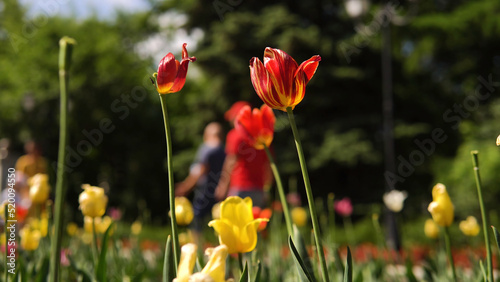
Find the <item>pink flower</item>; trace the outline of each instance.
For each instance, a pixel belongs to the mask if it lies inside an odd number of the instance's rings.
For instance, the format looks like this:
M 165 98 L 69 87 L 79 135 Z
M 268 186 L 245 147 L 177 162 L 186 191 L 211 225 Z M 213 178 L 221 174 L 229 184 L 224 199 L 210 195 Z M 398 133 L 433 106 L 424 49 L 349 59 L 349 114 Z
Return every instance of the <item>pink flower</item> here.
M 69 260 L 68 255 L 70 255 L 70 250 L 68 249 L 62 249 L 61 252 L 60 261 L 61 259 L 61 265 L 65 266 L 69 266 L 70 265 L 70 261 Z
M 335 211 L 339 214 L 344 217 L 347 217 L 351 215 L 353 210 L 352 204 L 350 198 L 346 197 L 341 200 L 335 202 L 334 207 Z
M 115 221 L 119 221 L 120 220 L 122 216 L 122 212 L 119 208 L 115 207 L 110 207 L 108 213 L 111 218 Z

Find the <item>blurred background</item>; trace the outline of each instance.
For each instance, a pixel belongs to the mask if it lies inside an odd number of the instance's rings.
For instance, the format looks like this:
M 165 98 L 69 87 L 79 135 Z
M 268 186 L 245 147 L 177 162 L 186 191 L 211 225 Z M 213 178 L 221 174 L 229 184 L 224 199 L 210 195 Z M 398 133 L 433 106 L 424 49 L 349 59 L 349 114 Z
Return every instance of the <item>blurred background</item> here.
M 161 224 L 167 221 L 168 197 L 163 120 L 158 95 L 149 79 L 162 57 L 171 51 L 179 59 L 182 43 L 187 42 L 189 55 L 198 59 L 189 65 L 187 82 L 181 92 L 167 96 L 173 141 L 175 179 L 180 182 L 187 174 L 206 124 L 217 120 L 230 130 L 222 115 L 235 101 L 244 100 L 258 108 L 262 103 L 251 85 L 248 64 L 251 57 L 262 57 L 266 46 L 283 49 L 300 63 L 318 53 L 322 58 L 318 70 L 308 85 L 305 98 L 294 110 L 304 146 L 315 196 L 323 198 L 332 191 L 336 198 L 350 197 L 355 205 L 354 218 L 382 205 L 382 194 L 390 188 L 409 191 L 403 215 L 408 219 L 428 217 L 427 206 L 431 199 L 431 188 L 437 181 L 445 184 L 456 207 L 457 217 L 479 215 L 470 150 L 479 149 L 486 205 L 495 217 L 500 192 L 500 157 L 494 141 L 500 132 L 500 16 L 500 2 L 493 0 L 459 1 L 444 0 L 384 1 L 353 0 L 341 1 L 257 1 L 235 0 L 188 1 L 106 0 L 102 1 L 34 0 L 0 0 L 0 138 L 9 138 L 11 159 L 24 154 L 23 143 L 35 139 L 49 163 L 51 183 L 55 183 L 55 162 L 57 158 L 59 105 L 58 64 L 58 41 L 64 34 L 77 40 L 70 73 L 69 155 L 67 206 L 69 217 L 81 222 L 77 199 L 83 183 L 105 187 L 110 199 L 109 206 L 121 209 L 125 218 L 133 221 L 140 214 L 146 222 Z M 303 193 L 303 183 L 286 113 L 275 111 L 277 118 L 274 148 L 286 189 Z

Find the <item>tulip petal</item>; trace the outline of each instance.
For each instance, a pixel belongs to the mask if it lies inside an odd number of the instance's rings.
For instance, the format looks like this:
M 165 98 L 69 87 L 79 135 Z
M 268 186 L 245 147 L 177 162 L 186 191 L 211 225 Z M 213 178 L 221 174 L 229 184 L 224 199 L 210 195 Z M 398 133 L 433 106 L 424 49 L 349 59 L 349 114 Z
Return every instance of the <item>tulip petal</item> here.
M 160 62 L 158 67 L 157 78 L 157 89 L 160 94 L 165 94 L 169 93 L 174 83 L 174 79 L 176 78 L 179 66 L 179 62 L 177 61 L 172 53 L 168 53 Z
M 193 57 L 189 58 L 183 58 L 178 69 L 177 75 L 174 80 L 172 88 L 170 90 L 171 93 L 174 93 L 180 91 L 183 87 L 185 83 L 187 74 L 188 66 L 189 62 L 193 62 L 197 60 L 196 59 L 195 57 Z
M 252 251 L 255 247 L 257 243 L 257 232 L 259 225 L 263 222 L 267 222 L 270 220 L 266 218 L 259 218 L 252 221 L 245 226 L 240 234 L 241 248 L 240 252 L 244 253 Z
M 221 205 L 221 218 L 228 220 L 230 223 L 239 227 L 243 227 L 247 223 L 253 220 L 252 207 L 252 201 L 250 197 L 246 197 L 244 200 L 239 197 L 235 196 L 231 196 L 226 199 Z
M 272 108 L 276 108 L 278 109 L 282 108 L 280 97 L 273 86 L 272 87 L 271 80 L 269 74 L 264 65 L 259 59 L 254 57 L 250 61 L 250 68 L 251 80 L 255 90 L 258 95 L 262 100 L 265 103 Z
M 177 276 L 176 281 L 179 282 L 188 281 L 188 280 L 191 275 L 192 274 L 196 259 L 197 252 L 197 247 L 194 243 L 189 243 L 182 246 L 181 251 L 181 255 L 178 267 Z
M 268 129 L 274 132 L 274 127 L 276 119 L 274 114 L 272 110 L 269 106 L 265 105 L 262 105 L 260 111 L 261 109 L 262 117 L 262 123 L 263 127 Z
M 299 71 L 295 77 L 294 83 L 291 91 L 289 96 L 289 105 L 292 109 L 293 110 L 297 104 L 301 102 L 303 99 L 305 95 L 306 83 L 307 78 L 305 73 L 303 71 Z
M 263 150 L 265 145 L 269 147 L 273 139 L 275 118 L 271 108 L 267 105 L 263 105 L 260 110 L 256 108 L 251 111 L 249 106 L 242 108 L 235 120 L 235 126 L 236 130 L 246 137 L 246 142 L 251 146 L 259 150 Z
M 321 57 L 318 55 L 316 55 L 303 62 L 298 68 L 295 75 L 300 71 L 302 71 L 305 73 L 306 77 L 305 83 L 307 84 L 312 77 L 314 75 L 321 60 Z
M 236 253 L 240 252 L 239 244 L 238 239 L 239 241 L 239 230 L 234 229 L 235 226 L 223 219 L 219 219 L 217 220 L 213 220 L 208 223 L 208 226 L 213 227 L 215 231 L 219 234 L 219 238 L 220 244 L 226 245 L 229 253 Z
M 281 105 L 290 105 L 290 96 L 293 86 L 295 73 L 298 67 L 298 65 L 294 59 L 285 52 L 281 50 L 267 47 L 264 53 L 264 65 L 268 72 L 273 85 L 280 98 Z
M 242 108 L 239 112 L 235 119 L 235 129 L 247 138 L 247 143 L 252 146 L 255 140 L 254 132 L 253 127 L 254 129 L 254 122 L 253 124 L 252 114 L 250 106 L 247 105 Z
M 215 281 L 225 281 L 225 270 L 226 260 L 228 253 L 228 247 L 224 245 L 220 245 L 212 250 L 210 256 L 209 260 L 201 272 L 207 274 Z

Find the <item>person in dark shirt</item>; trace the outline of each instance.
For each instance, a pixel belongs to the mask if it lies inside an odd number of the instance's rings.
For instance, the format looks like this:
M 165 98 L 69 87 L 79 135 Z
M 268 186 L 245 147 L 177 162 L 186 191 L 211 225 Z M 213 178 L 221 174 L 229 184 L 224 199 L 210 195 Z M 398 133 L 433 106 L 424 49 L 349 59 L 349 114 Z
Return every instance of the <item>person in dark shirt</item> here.
M 194 189 L 193 207 L 194 213 L 194 220 L 192 226 L 196 234 L 192 235 L 197 236 L 201 232 L 208 215 L 211 215 L 211 210 L 216 201 L 214 194 L 220 177 L 225 157 L 225 153 L 223 145 L 223 130 L 219 123 L 213 122 L 208 124 L 205 128 L 203 137 L 204 141 L 200 146 L 198 150 L 194 161 L 190 169 L 189 175 L 181 182 L 176 184 L 175 196 L 186 196 Z

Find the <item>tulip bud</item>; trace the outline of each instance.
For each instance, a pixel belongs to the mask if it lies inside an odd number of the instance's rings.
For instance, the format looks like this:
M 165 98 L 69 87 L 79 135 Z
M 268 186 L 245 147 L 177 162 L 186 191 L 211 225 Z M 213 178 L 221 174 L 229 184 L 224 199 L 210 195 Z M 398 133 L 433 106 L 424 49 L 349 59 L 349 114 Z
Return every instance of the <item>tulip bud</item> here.
M 346 197 L 341 200 L 335 202 L 335 211 L 339 214 L 344 217 L 347 217 L 351 215 L 353 211 L 353 207 L 350 198 L 349 198 Z
M 439 228 L 437 224 L 435 223 L 433 219 L 427 219 L 424 226 L 424 232 L 427 237 L 433 239 L 437 239 L 439 235 Z
M 245 199 L 235 196 L 230 196 L 221 203 L 221 210 L 220 219 L 210 221 L 208 225 L 214 228 L 219 235 L 219 243 L 227 246 L 229 253 L 244 253 L 252 251 L 255 247 L 257 243 L 257 229 L 261 222 L 270 220 L 263 218 L 254 219 L 252 212 L 252 201 L 250 197 L 246 197 Z
M 186 48 L 187 44 L 185 42 L 182 47 L 182 58 L 181 62 L 177 61 L 172 53 L 168 53 L 160 62 L 156 76 L 156 82 L 157 90 L 159 94 L 163 94 L 174 93 L 180 91 L 184 85 L 186 78 L 188 67 L 189 62 L 197 61 L 195 57 L 188 57 L 188 53 Z
M 76 223 L 72 222 L 71 222 L 67 224 L 66 229 L 67 232 L 70 237 L 76 235 L 78 231 L 78 225 Z
M 83 216 L 95 217 L 99 217 L 103 216 L 106 210 L 106 206 L 108 201 L 108 197 L 104 194 L 104 189 L 99 187 L 93 186 L 88 185 L 90 184 L 85 184 L 81 187 L 85 190 L 80 194 L 79 199 L 80 206 L 79 207 L 82 212 Z
M 404 201 L 407 197 L 407 192 L 405 191 L 391 190 L 391 191 L 386 193 L 383 195 L 383 199 L 384 203 L 388 209 L 395 213 L 400 212 L 403 208 Z
M 480 231 L 480 227 L 475 217 L 473 216 L 468 216 L 466 220 L 460 222 L 459 227 L 463 234 L 467 236 L 473 237 L 478 235 Z
M 48 182 L 48 175 L 39 173 L 37 174 L 36 174 L 28 180 L 28 183 L 30 187 L 29 192 L 29 196 L 32 202 L 34 203 L 43 204 L 48 199 L 50 190 L 50 186 Z
M 439 183 L 434 186 L 432 191 L 433 201 L 428 205 L 428 210 L 431 214 L 434 221 L 440 226 L 447 227 L 451 225 L 453 221 L 454 213 L 454 208 L 450 198 L 447 192 L 445 185 Z
M 21 229 L 20 232 L 21 239 L 20 244 L 21 248 L 22 248 L 27 251 L 32 251 L 38 249 L 39 243 L 42 236 L 41 237 L 41 233 L 39 230 L 33 229 L 28 225 L 27 225 Z
M 194 214 L 193 207 L 190 201 L 185 197 L 176 197 L 175 200 L 175 213 L 177 224 L 181 226 L 185 226 L 189 225 L 192 221 L 194 217 Z
M 304 208 L 300 207 L 294 207 L 291 211 L 291 215 L 293 223 L 298 227 L 301 227 L 306 225 L 308 216 L 306 211 Z
M 139 235 L 142 229 L 142 223 L 140 221 L 136 220 L 136 221 L 132 223 L 131 228 L 131 232 L 132 234 L 137 236 L 138 235 Z

